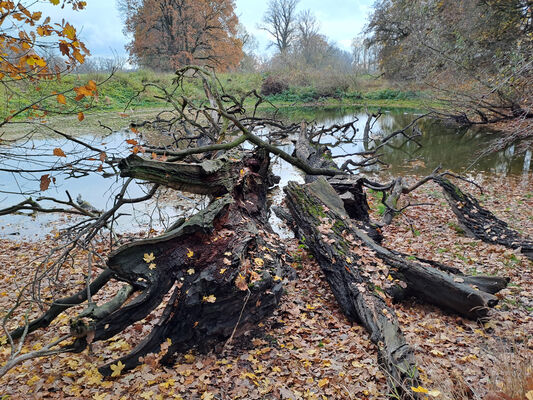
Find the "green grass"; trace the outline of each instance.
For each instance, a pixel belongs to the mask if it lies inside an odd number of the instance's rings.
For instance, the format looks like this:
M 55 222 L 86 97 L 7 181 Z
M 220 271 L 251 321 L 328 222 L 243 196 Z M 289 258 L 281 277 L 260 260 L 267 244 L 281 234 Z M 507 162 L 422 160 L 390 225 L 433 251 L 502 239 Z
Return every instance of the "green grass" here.
M 104 74 L 71 74 L 63 76 L 61 80 L 42 81 L 37 83 L 21 82 L 11 85 L 15 90 L 9 93 L 5 87 L 0 87 L 0 118 L 4 118 L 15 111 L 35 102 L 41 107 L 52 111 L 51 115 L 58 113 L 67 115 L 83 111 L 87 119 L 92 115 L 100 115 L 106 112 L 120 112 L 126 110 L 159 109 L 169 105 L 161 97 L 164 93 L 153 85 L 157 85 L 167 89 L 174 88 L 173 79 L 175 75 L 171 73 L 159 73 L 141 70 L 133 72 L 118 72 L 110 78 Z M 313 106 L 328 107 L 351 106 L 401 108 L 413 110 L 424 108 L 424 95 L 419 92 L 384 88 L 382 83 L 362 79 L 360 90 L 352 89 L 343 90 L 330 88 L 325 95 L 323 90 L 309 86 L 299 87 L 291 87 L 283 93 L 266 97 L 275 107 Z M 255 89 L 259 92 L 263 78 L 260 73 L 222 73 L 217 77 L 227 93 L 239 97 Z M 73 101 L 75 94 L 72 90 L 73 87 L 85 85 L 90 79 L 98 83 L 98 97 L 94 99 L 85 99 L 80 102 Z M 193 99 L 203 99 L 203 89 L 198 81 L 186 81 L 176 93 Z M 55 92 L 65 93 L 67 104 L 58 104 L 55 94 L 42 101 L 42 97 Z M 268 103 L 260 105 L 264 110 L 273 107 Z M 22 113 L 21 118 L 32 116 L 31 112 Z M 245 105 L 250 107 L 256 102 L 251 99 Z

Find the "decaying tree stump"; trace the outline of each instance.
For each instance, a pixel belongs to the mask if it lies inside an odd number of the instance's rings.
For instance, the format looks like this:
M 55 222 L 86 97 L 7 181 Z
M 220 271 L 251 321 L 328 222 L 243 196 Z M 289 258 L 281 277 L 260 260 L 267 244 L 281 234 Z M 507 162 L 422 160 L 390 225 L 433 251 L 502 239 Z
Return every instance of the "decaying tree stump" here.
M 107 304 L 107 311 L 96 315 L 89 312 L 81 313 L 94 318 L 85 335 L 81 335 L 69 349 L 80 352 L 91 342 L 108 339 L 144 318 L 159 306 L 167 295 L 171 297 L 166 303 L 162 316 L 150 334 L 130 353 L 120 359 L 126 370 L 134 368 L 147 353 L 159 353 L 162 343 L 170 338 L 171 344 L 161 361 L 171 362 L 175 353 L 195 348 L 201 351 L 207 351 L 222 343 L 239 331 L 266 318 L 278 305 L 282 292 L 282 278 L 292 274 L 292 268 L 281 264 L 279 256 L 285 253 L 282 242 L 276 240 L 268 221 L 267 192 L 271 178 L 268 153 L 260 150 L 242 154 L 240 158 L 209 160 L 199 164 L 157 162 L 132 155 L 120 163 L 121 175 L 147 180 L 188 192 L 215 196 L 209 206 L 161 236 L 132 242 L 119 248 L 108 257 L 108 268 L 91 286 L 93 294 L 112 278 L 127 282 L 137 294 L 128 304 L 124 301 Z M 47 313 L 29 325 L 28 332 L 46 326 L 60 313 L 72 305 L 86 300 L 86 290 L 78 294 L 55 302 Z M 110 364 L 99 368 L 103 375 L 111 374 Z M 25 329 L 13 331 L 14 337 L 19 337 Z
M 258 323 L 271 313 L 278 304 L 282 291 L 281 277 L 286 275 L 279 256 L 284 252 L 279 242 L 273 240 L 273 234 L 267 218 L 266 197 L 268 187 L 269 165 L 268 154 L 260 151 L 245 156 L 240 160 L 218 160 L 193 166 L 174 164 L 143 160 L 132 156 L 120 165 L 123 175 L 155 181 L 161 176 L 161 183 L 194 193 L 209 192 L 219 196 L 204 210 L 195 215 L 178 227 L 162 236 L 134 242 L 119 249 L 109 257 L 108 265 L 118 278 L 140 288 L 141 292 L 133 301 L 97 323 L 95 327 L 95 340 L 107 339 L 144 317 L 161 303 L 164 296 L 174 286 L 173 292 L 160 320 L 147 338 L 121 360 L 129 369 L 139 364 L 139 358 L 150 352 L 158 352 L 161 343 L 170 338 L 172 344 L 162 361 L 170 362 L 174 353 L 186 351 L 193 347 L 205 352 L 230 337 L 236 329 Z M 111 369 L 107 366 L 100 369 L 102 373 L 109 374 Z M 153 255 L 154 259 L 146 263 L 145 254 Z

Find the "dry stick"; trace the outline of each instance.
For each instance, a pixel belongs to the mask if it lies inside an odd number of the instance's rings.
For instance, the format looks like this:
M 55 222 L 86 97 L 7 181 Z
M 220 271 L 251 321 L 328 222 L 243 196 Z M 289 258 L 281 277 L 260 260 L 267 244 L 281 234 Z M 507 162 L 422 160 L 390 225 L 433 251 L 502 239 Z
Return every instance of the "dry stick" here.
M 46 327 L 59 315 L 66 310 L 74 306 L 82 303 L 86 300 L 89 289 L 92 294 L 96 294 L 101 288 L 107 284 L 114 274 L 110 269 L 105 269 L 90 283 L 89 288 L 85 288 L 77 293 L 67 297 L 54 301 L 48 310 L 38 318 L 25 326 L 16 329 L 7 336 L 16 339 L 21 338 L 23 335 L 25 330 L 30 333 L 40 328 Z
M 232 341 L 242 317 L 244 311 L 251 294 L 251 293 L 248 287 L 247 290 L 247 294 L 244 300 L 243 306 L 241 310 L 240 314 L 232 332 L 230 336 L 224 345 L 224 348 L 229 345 Z
M 70 333 L 61 337 L 53 342 L 46 345 L 42 349 L 23 354 L 17 357 L 11 358 L 0 370 L 0 378 L 1 378 L 14 367 L 19 364 L 25 361 L 30 359 L 49 356 L 67 352 L 71 351 L 63 347 L 58 349 L 52 350 L 52 347 L 59 345 L 62 342 L 70 338 L 71 337 Z

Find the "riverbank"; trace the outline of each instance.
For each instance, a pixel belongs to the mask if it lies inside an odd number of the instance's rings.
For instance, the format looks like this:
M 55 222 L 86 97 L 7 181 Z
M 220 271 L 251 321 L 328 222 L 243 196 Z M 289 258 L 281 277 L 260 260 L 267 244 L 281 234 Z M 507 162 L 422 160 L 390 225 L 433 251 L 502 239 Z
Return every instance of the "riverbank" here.
M 57 121 L 70 128 L 77 128 L 78 124 L 77 111 L 83 111 L 85 119 L 83 126 L 96 127 L 100 126 L 99 121 L 113 129 L 119 128 L 122 124 L 116 122 L 131 117 L 136 118 L 153 116 L 169 105 L 164 99 L 164 91 L 175 86 L 175 74 L 147 71 L 119 72 L 111 76 L 103 74 L 68 74 L 60 80 L 43 81 L 38 83 L 20 82 L 16 93 L 7 96 L 4 88 L 0 88 L 0 96 L 7 99 L 0 106 L 0 118 L 5 118 L 12 112 L 37 102 L 41 109 L 49 110 L 46 120 L 53 123 Z M 312 84 L 288 86 L 282 92 L 264 96 L 265 102 L 260 105 L 260 109 L 267 110 L 277 107 L 281 108 L 294 107 L 385 107 L 389 108 L 426 109 L 431 105 L 425 93 L 409 89 L 393 88 L 390 82 L 368 77 L 355 77 L 350 85 L 342 84 L 329 86 L 325 89 Z M 260 94 L 264 76 L 258 73 L 225 73 L 217 76 L 227 94 L 239 97 L 254 90 Z M 183 83 L 176 94 L 195 100 L 203 98 L 203 88 L 199 82 L 191 80 Z M 93 80 L 98 84 L 98 98 L 87 98 L 80 101 L 74 101 L 76 95 L 72 88 L 84 85 Z M 58 102 L 55 95 L 40 101 L 46 95 L 52 93 L 64 93 L 65 104 Z M 33 111 L 27 111 L 13 121 L 22 121 L 32 116 Z M 256 99 L 250 99 L 244 103 L 249 108 L 253 107 Z

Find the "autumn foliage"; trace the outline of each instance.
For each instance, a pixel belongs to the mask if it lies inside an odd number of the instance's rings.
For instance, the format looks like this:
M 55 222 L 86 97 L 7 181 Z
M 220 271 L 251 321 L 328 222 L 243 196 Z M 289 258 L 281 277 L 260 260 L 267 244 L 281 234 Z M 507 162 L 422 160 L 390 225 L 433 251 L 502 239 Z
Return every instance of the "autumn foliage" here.
M 0 82 L 6 95 L 6 111 L 1 113 L 0 127 L 8 123 L 15 117 L 43 118 L 53 109 L 47 99 L 55 99 L 63 113 L 68 106 L 67 101 L 71 99 L 78 101 L 86 97 L 95 97 L 97 92 L 96 84 L 92 81 L 86 85 L 61 92 L 43 93 L 39 101 L 29 101 L 22 105 L 11 108 L 10 101 L 21 96 L 30 84 L 37 91 L 41 90 L 40 84 L 45 80 L 61 79 L 62 74 L 71 71 L 73 67 L 83 63 L 90 52 L 79 38 L 75 27 L 63 19 L 57 22 L 44 15 L 41 9 L 36 9 L 37 2 L 23 1 L 0 1 Z M 51 4 L 62 8 L 68 6 L 77 11 L 85 9 L 87 2 L 79 0 L 48 0 Z M 62 56 L 61 63 L 50 62 L 50 57 L 56 51 Z M 80 121 L 84 118 L 83 111 L 76 112 Z
M 122 0 L 121 7 L 126 16 L 126 32 L 133 34 L 133 39 L 129 46 L 129 50 L 133 59 L 142 66 L 149 67 L 159 70 L 172 70 L 185 65 L 208 65 L 214 67 L 218 70 L 226 70 L 236 67 L 242 58 L 242 42 L 236 37 L 237 31 L 238 19 L 234 11 L 234 0 Z
M 77 36 L 76 29 L 70 24 L 64 20 L 59 23 L 53 23 L 49 17 L 43 18 L 42 11 L 30 11 L 31 4 L 24 4 L 24 2 L 0 1 L 0 81 L 28 79 L 32 80 L 53 77 L 61 71 L 57 70 L 50 71 L 46 59 L 40 54 L 40 49 L 45 47 L 46 38 L 52 38 L 62 55 L 66 57 L 66 64 L 71 65 L 84 62 L 85 56 L 90 53 Z M 76 10 L 82 10 L 87 2 L 76 0 L 64 0 L 62 5 L 69 4 Z M 49 0 L 52 4 L 59 5 L 61 0 Z

